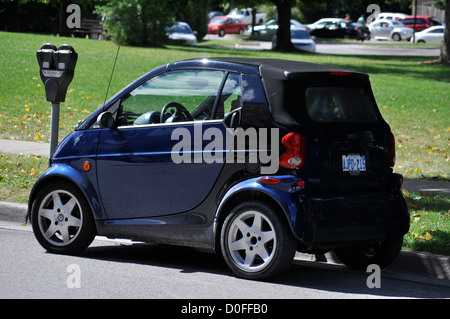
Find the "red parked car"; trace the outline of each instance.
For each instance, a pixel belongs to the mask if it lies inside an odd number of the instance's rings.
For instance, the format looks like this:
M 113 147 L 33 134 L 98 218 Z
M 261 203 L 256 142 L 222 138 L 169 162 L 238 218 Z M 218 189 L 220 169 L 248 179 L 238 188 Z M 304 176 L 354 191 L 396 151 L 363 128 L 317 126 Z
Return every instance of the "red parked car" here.
M 416 32 L 421 31 L 430 27 L 438 25 L 442 25 L 442 24 L 437 18 L 430 16 L 416 16 L 416 29 L 415 27 Z M 402 19 L 397 20 L 401 22 L 407 27 L 409 27 L 414 29 L 414 17 L 412 14 L 411 16 L 407 16 Z
M 221 38 L 226 34 L 243 34 L 247 26 L 239 20 L 234 18 L 223 16 L 217 16 L 210 20 L 208 27 L 208 34 L 218 34 Z

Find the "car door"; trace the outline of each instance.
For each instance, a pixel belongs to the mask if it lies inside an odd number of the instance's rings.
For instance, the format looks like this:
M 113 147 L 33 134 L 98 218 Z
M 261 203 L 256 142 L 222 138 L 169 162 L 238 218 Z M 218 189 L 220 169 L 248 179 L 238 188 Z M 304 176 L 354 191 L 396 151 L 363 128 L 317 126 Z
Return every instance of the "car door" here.
M 174 214 L 191 210 L 201 203 L 211 190 L 224 164 L 227 151 L 226 144 L 226 128 L 223 121 L 224 113 L 223 106 L 218 105 L 221 98 L 216 98 L 224 86 L 225 72 L 209 70 L 174 70 L 157 75 L 130 92 L 127 98 L 122 101 L 117 116 L 119 126 L 115 129 L 102 129 L 99 141 L 97 166 L 98 186 L 108 219 L 141 218 Z M 183 105 L 189 112 L 190 118 L 185 114 L 178 114 L 177 104 Z M 172 106 L 168 108 L 161 118 L 161 109 L 170 102 Z M 214 141 L 214 151 L 210 146 Z
M 371 35 L 374 37 L 376 37 L 380 36 L 380 30 L 381 26 L 380 22 L 376 22 L 378 23 L 374 23 L 370 28 Z

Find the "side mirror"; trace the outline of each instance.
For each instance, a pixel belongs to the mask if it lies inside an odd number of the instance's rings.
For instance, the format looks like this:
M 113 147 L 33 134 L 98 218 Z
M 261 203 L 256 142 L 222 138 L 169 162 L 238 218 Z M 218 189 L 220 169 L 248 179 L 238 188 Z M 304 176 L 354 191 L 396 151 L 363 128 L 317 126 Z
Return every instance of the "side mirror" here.
M 114 121 L 112 113 L 108 112 L 102 112 L 97 118 L 96 124 L 100 126 L 100 128 L 107 128 L 111 129 L 113 127 L 114 123 Z

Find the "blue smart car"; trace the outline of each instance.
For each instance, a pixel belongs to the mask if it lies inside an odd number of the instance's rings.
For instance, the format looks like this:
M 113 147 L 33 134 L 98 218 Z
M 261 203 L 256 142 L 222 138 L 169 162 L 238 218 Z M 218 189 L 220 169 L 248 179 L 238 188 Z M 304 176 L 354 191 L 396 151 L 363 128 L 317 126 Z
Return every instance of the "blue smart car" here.
M 229 268 L 240 277 L 262 280 L 275 276 L 289 267 L 296 251 L 315 254 L 333 250 L 348 267 L 363 268 L 370 264 L 385 266 L 393 262 L 401 249 L 403 237 L 409 229 L 409 213 L 401 192 L 402 176 L 393 172 L 395 157 L 394 137 L 379 111 L 372 93 L 368 75 L 328 66 L 284 60 L 231 58 L 207 58 L 168 63 L 152 70 L 123 89 L 79 124 L 58 146 L 51 158 L 49 167 L 34 186 L 29 199 L 29 213 L 36 238 L 45 249 L 52 253 L 75 254 L 88 247 L 96 235 L 199 248 L 222 254 Z

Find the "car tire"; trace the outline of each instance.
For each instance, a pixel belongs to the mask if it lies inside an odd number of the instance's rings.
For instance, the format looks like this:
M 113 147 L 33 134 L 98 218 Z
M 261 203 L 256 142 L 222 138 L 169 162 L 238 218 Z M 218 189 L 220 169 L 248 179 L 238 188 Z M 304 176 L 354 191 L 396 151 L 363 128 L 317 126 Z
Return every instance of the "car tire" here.
M 388 266 L 396 259 L 400 252 L 403 242 L 403 236 L 398 236 L 386 240 L 382 242 L 369 245 L 365 245 L 359 246 L 334 249 L 334 253 L 339 259 L 343 263 L 348 267 L 352 269 L 366 270 L 370 264 L 376 264 L 382 268 Z
M 224 37 L 225 35 L 225 30 L 224 29 L 220 29 L 219 33 L 219 37 Z
M 221 244 L 222 254 L 228 266 L 234 273 L 240 277 L 253 280 L 264 280 L 275 276 L 285 271 L 291 265 L 296 249 L 296 241 L 286 220 L 280 211 L 272 206 L 260 201 L 249 201 L 236 206 L 227 217 L 224 222 L 221 234 Z
M 392 36 L 393 41 L 401 41 L 401 35 L 397 33 L 394 33 Z
M 91 210 L 84 196 L 79 189 L 70 183 L 62 181 L 60 181 L 44 186 L 38 193 L 33 202 L 31 214 L 32 227 L 36 238 L 41 245 L 49 252 L 63 254 L 75 254 L 83 250 L 89 246 L 93 240 L 96 234 L 96 229 L 95 224 Z
M 417 43 L 426 43 L 426 41 L 424 40 L 418 40 Z

